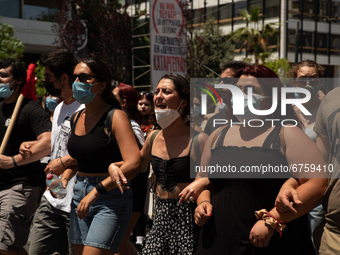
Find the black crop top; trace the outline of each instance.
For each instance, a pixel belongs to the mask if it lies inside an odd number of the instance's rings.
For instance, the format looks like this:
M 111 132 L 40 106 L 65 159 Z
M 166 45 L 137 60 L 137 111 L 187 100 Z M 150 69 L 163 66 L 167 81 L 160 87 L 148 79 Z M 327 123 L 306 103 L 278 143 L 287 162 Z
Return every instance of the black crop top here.
M 81 110 L 73 124 L 73 116 L 71 123 L 72 130 L 68 142 L 68 151 L 70 155 L 74 158 L 78 160 L 79 171 L 86 173 L 107 173 L 109 165 L 114 162 L 122 161 L 122 159 L 119 148 L 114 136 L 112 136 L 110 140 L 109 137 L 104 130 L 104 125 L 108 112 L 112 109 L 109 109 L 100 119 L 93 129 L 89 133 L 85 135 L 79 136 L 75 134 L 75 128 L 78 120 L 83 110 Z
M 189 155 L 181 157 L 169 159 L 170 160 L 160 158 L 154 155 L 150 156 L 152 157 L 151 164 L 156 177 L 156 181 L 160 186 L 163 190 L 172 191 L 177 185 L 177 183 L 186 183 L 194 181 L 190 177 L 190 165 L 194 163 L 190 156 L 190 153 L 193 142 L 191 143 L 189 151 Z

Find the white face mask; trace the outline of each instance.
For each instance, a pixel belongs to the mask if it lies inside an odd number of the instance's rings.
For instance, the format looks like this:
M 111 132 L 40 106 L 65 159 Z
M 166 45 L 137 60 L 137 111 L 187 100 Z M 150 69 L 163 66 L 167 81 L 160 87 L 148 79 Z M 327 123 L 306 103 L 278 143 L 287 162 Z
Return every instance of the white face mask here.
M 178 109 L 169 109 L 159 110 L 155 110 L 155 114 L 157 123 L 159 124 L 162 129 L 164 129 L 171 125 L 180 115 L 178 111 L 179 108 L 183 101 L 184 100 L 182 100 L 177 108 Z

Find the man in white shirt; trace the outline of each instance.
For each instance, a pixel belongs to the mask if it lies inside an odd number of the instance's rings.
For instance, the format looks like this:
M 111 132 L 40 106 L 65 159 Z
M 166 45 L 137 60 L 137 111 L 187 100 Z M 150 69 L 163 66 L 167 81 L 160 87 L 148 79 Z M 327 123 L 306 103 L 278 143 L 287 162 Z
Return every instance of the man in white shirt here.
M 67 144 L 71 128 L 70 122 L 70 118 L 73 113 L 85 107 L 76 101 L 73 96 L 72 87 L 73 82 L 72 77 L 74 68 L 77 62 L 73 54 L 65 50 L 58 50 L 42 55 L 41 59 L 41 63 L 45 68 L 45 75 L 44 84 L 48 92 L 53 96 L 60 96 L 64 99 L 55 109 L 52 122 L 51 146 L 51 161 L 45 169 L 45 173 L 51 173 L 59 175 L 68 167 L 78 163 L 68 155 Z M 68 238 L 70 218 L 70 209 L 75 179 L 73 178 L 68 181 L 66 198 L 58 199 L 51 195 L 50 191 L 46 190 L 42 198 L 33 220 L 29 240 L 29 254 L 35 255 L 56 254 L 72 254 L 71 246 L 68 243 Z

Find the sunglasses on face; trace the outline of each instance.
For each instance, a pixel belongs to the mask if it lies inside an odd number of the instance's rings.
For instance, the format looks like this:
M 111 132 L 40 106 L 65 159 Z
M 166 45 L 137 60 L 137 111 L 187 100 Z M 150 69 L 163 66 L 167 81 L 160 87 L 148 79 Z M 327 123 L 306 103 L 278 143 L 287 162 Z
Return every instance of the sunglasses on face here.
M 297 86 L 302 87 L 306 87 L 308 85 L 312 86 L 312 87 L 317 85 L 320 84 L 320 80 L 316 78 L 301 78 L 296 80 L 297 84 Z
M 73 74 L 72 76 L 72 80 L 74 81 L 78 78 L 79 81 L 82 82 L 86 82 L 92 78 L 97 78 L 94 76 L 89 74 L 83 73 L 79 73 L 81 74 Z
M 144 96 L 143 95 L 149 96 L 153 96 L 153 93 L 149 92 L 142 91 L 141 93 L 140 91 L 140 95 Z

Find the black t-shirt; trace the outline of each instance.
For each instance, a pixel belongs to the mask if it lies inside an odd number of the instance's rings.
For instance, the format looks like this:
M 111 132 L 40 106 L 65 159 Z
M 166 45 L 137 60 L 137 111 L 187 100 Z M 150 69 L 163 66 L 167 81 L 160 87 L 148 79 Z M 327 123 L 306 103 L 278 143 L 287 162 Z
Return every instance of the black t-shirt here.
M 37 103 L 35 101 L 28 99 L 24 99 L 18 118 L 14 126 L 12 133 L 5 151 L 4 155 L 11 156 L 18 154 L 21 143 L 27 141 L 32 141 L 37 140 L 37 137 L 42 133 L 51 131 L 51 124 L 48 113 Z M 27 184 L 33 186 L 41 186 L 41 182 L 43 181 L 42 168 L 39 161 L 9 169 L 0 169 L 0 191 L 14 185 L 21 183 Z M 0 101 L 0 142 L 2 142 L 4 136 L 10 121 L 16 102 L 9 104 Z

